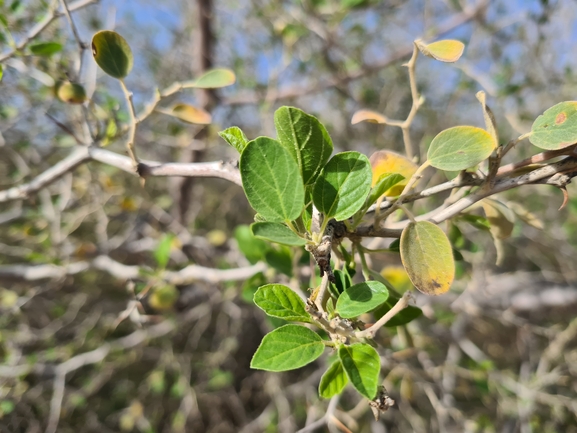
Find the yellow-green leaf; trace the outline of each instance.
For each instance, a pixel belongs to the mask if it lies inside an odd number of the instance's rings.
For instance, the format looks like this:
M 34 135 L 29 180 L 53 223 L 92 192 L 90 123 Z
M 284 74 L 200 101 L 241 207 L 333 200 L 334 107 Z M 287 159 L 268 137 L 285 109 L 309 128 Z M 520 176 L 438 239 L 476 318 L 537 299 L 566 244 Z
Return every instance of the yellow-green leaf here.
M 96 33 L 93 37 L 92 42 L 92 52 L 95 60 L 98 65 L 104 72 L 113 77 L 118 79 L 122 79 L 128 75 L 133 66 L 133 55 L 130 47 L 124 38 L 116 32 L 104 30 Z
M 504 239 L 509 238 L 513 230 L 515 222 L 515 215 L 509 208 L 502 203 L 496 200 L 487 198 L 481 201 L 481 203 L 488 221 L 491 225 L 490 230 L 494 238 L 499 239 Z
M 66 82 L 58 85 L 57 88 L 57 96 L 61 101 L 72 104 L 81 104 L 85 101 L 87 96 L 84 88 L 81 84 Z
M 484 91 L 479 91 L 476 95 L 477 99 L 478 99 L 482 106 L 485 124 L 486 129 L 491 135 L 496 143 L 498 144 L 498 137 L 496 121 L 493 113 L 489 106 L 487 106 L 486 101 L 486 95 Z
M 369 160 L 371 164 L 373 175 L 373 182 L 372 186 L 374 187 L 383 173 L 394 173 L 402 175 L 405 179 L 399 182 L 383 194 L 388 197 L 401 195 L 404 188 L 415 172 L 417 170 L 418 166 L 406 157 L 391 151 L 385 150 L 381 150 L 372 154 Z
M 352 118 L 351 124 L 356 124 L 365 121 L 372 123 L 382 124 L 386 124 L 386 117 L 379 113 L 369 110 L 360 110 L 355 112 Z
M 577 101 L 566 101 L 558 104 L 550 108 L 537 118 L 533 124 L 531 130 L 530 140 L 532 144 L 543 149 L 554 150 L 570 146 L 577 142 Z
M 474 166 L 488 158 L 496 147 L 496 142 L 489 132 L 477 127 L 469 126 L 457 126 L 445 130 L 438 134 L 431 143 L 428 152 L 428 159 L 431 165 L 436 168 L 447 171 L 460 171 Z
M 213 69 L 206 72 L 202 75 L 194 80 L 183 83 L 183 86 L 189 88 L 200 88 L 204 89 L 219 88 L 229 86 L 235 83 L 236 79 L 234 72 L 228 69 L 221 68 L 217 69 Z
M 210 124 L 212 120 L 210 113 L 207 112 L 201 108 L 195 107 L 191 105 L 187 104 L 180 103 L 173 106 L 171 110 L 159 110 L 160 112 L 176 117 L 181 120 L 188 123 L 195 124 Z
M 417 41 L 415 42 L 420 51 L 427 56 L 443 62 L 453 63 L 459 59 L 463 53 L 464 49 L 464 44 L 457 40 L 442 40 L 429 44 L 425 44 L 421 41 Z
M 439 295 L 448 291 L 454 278 L 455 270 L 452 248 L 449 240 L 443 231 L 433 223 L 424 221 L 420 222 L 411 222 L 403 231 L 400 241 L 401 260 L 414 286 L 420 291 L 429 295 Z

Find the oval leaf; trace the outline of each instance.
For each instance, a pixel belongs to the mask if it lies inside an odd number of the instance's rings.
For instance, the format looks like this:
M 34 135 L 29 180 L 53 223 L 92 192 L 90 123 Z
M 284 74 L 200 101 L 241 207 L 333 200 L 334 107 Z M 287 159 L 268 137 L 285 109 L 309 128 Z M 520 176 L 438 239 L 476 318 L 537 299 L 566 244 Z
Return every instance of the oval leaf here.
M 357 343 L 349 346 L 341 346 L 338 352 L 343 368 L 352 384 L 361 394 L 369 399 L 373 399 L 377 392 L 380 369 L 380 359 L 378 354 L 374 348 L 367 344 L 361 343 Z
M 543 149 L 554 150 L 560 149 L 577 143 L 577 101 L 566 101 L 558 104 L 550 108 L 537 118 L 533 124 L 531 130 L 530 140 L 532 144 Z
M 443 170 L 452 171 L 460 171 L 476 165 L 489 157 L 495 148 L 496 144 L 491 134 L 481 128 L 469 126 L 457 126 L 445 130 L 438 134 L 432 141 L 428 151 L 428 160 L 433 167 Z
M 320 381 L 319 388 L 319 395 L 323 398 L 327 399 L 341 393 L 344 388 L 347 384 L 349 380 L 343 368 L 341 361 L 338 358 L 327 370 L 323 375 Z
M 93 37 L 92 42 L 92 52 L 95 60 L 99 67 L 106 73 L 114 78 L 121 79 L 127 76 L 131 70 L 133 65 L 133 56 L 130 47 L 124 38 L 115 32 L 105 30 L 96 33 Z
M 444 232 L 434 224 L 426 221 L 409 223 L 401 235 L 400 246 L 401 260 L 414 286 L 420 291 L 429 295 L 439 295 L 448 291 L 454 278 L 455 268 L 451 244 Z
M 306 185 L 312 184 L 316 179 L 330 157 L 333 150 L 333 146 L 332 141 L 325 128 L 314 116 L 308 114 L 297 108 L 284 106 L 280 108 L 275 112 L 274 119 L 276 129 L 280 143 L 291 153 L 300 168 L 304 183 Z
M 370 311 L 382 304 L 388 299 L 389 293 L 387 288 L 381 283 L 377 281 L 367 281 L 352 286 L 345 290 L 338 298 L 336 306 L 336 312 L 343 318 L 355 318 L 362 314 Z
M 210 124 L 212 120 L 211 115 L 203 109 L 186 104 L 181 103 L 175 105 L 170 111 L 158 110 L 164 113 L 175 117 L 185 122 L 193 124 Z
M 286 149 L 277 141 L 267 137 L 260 137 L 248 143 L 241 156 L 240 163 L 240 169 L 243 186 L 249 202 L 253 208 L 268 221 L 277 222 L 292 221 L 299 216 L 304 206 L 304 188 L 298 165 Z
M 240 128 L 234 126 L 218 133 L 220 137 L 233 147 L 241 154 L 249 141 L 244 133 Z
M 281 318 L 288 321 L 297 321 L 311 323 L 310 315 L 306 312 L 304 302 L 296 293 L 286 286 L 278 284 L 269 284 L 259 288 L 254 296 L 254 301 L 257 306 L 270 316 Z
M 457 40 L 442 40 L 429 44 L 425 44 L 420 41 L 416 41 L 417 46 L 422 53 L 427 56 L 443 62 L 453 63 L 457 61 L 462 55 L 465 47 L 463 43 Z
M 81 104 L 86 101 L 87 96 L 84 88 L 81 84 L 66 82 L 64 83 L 60 83 L 57 87 L 57 96 L 61 101 L 72 104 Z
M 351 124 L 356 124 L 365 121 L 372 123 L 382 124 L 386 124 L 386 117 L 379 113 L 369 110 L 360 110 L 355 112 L 351 120 Z
M 310 363 L 319 357 L 323 352 L 325 347 L 320 336 L 311 330 L 303 326 L 289 324 L 276 329 L 265 336 L 258 348 L 251 361 L 251 368 L 272 371 L 285 371 L 299 368 Z
M 63 47 L 62 44 L 55 42 L 42 42 L 38 43 L 29 45 L 30 52 L 35 55 L 49 56 L 58 52 L 62 50 Z
M 371 164 L 373 175 L 373 181 L 372 186 L 375 186 L 383 174 L 389 174 L 394 173 L 399 174 L 405 178 L 403 181 L 397 183 L 392 187 L 384 192 L 384 195 L 388 197 L 400 195 L 410 179 L 416 171 L 418 167 L 416 164 L 406 157 L 394 152 L 386 150 L 381 150 L 372 154 L 369 160 Z
M 251 229 L 255 237 L 290 246 L 302 246 L 306 244 L 306 240 L 300 237 L 286 226 L 280 223 L 264 222 L 259 222 L 251 225 Z
M 326 218 L 334 218 L 339 222 L 352 216 L 362 207 L 371 188 L 372 176 L 369 160 L 366 156 L 356 152 L 344 152 L 335 155 L 328 163 L 315 183 L 313 191 L 313 201 L 318 210 L 324 214 Z
M 220 68 L 218 69 L 213 69 L 206 72 L 195 80 L 183 83 L 183 87 L 190 88 L 197 88 L 206 89 L 219 88 L 229 86 L 235 83 L 236 79 L 234 72 L 228 69 Z

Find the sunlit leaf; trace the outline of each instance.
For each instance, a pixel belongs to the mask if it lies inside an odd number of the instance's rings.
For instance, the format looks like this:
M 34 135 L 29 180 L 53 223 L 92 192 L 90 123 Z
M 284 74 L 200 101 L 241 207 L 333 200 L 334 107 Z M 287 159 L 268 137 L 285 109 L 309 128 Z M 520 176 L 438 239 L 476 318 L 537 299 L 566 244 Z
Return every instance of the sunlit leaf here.
M 252 264 L 264 259 L 266 252 L 270 249 L 266 242 L 254 236 L 249 226 L 245 225 L 240 225 L 235 229 L 234 236 L 240 250 L 248 260 Z
M 254 303 L 268 315 L 290 321 L 311 322 L 310 316 L 306 311 L 304 301 L 292 290 L 288 287 L 280 284 L 267 284 L 258 289 L 254 296 Z
M 133 64 L 133 56 L 130 47 L 124 38 L 116 32 L 104 30 L 94 34 L 92 41 L 92 52 L 95 60 L 98 65 L 104 72 L 113 77 L 118 79 L 122 79 L 128 75 L 132 68 Z
M 314 185 L 313 194 L 313 201 L 318 210 L 325 214 L 325 218 L 334 218 L 339 221 L 349 218 L 362 207 L 371 187 L 372 175 L 369 161 L 367 157 L 357 152 L 344 152 L 337 154 L 328 162 Z
M 566 101 L 558 104 L 550 108 L 537 118 L 533 124 L 531 130 L 530 140 L 532 144 L 543 149 L 554 150 L 573 145 L 577 142 L 577 101 Z
M 377 392 L 378 382 L 380 370 L 380 357 L 374 348 L 367 344 L 361 343 L 357 343 L 349 346 L 344 345 L 340 347 L 338 352 L 339 358 L 346 373 L 353 386 L 363 395 L 369 399 L 373 399 Z
M 311 330 L 303 326 L 295 325 L 286 325 L 276 329 L 265 336 L 253 357 L 251 361 L 251 368 L 272 371 L 285 371 L 299 368 L 310 363 L 319 357 L 323 352 L 325 347 L 320 336 Z
M 235 83 L 236 79 L 234 72 L 228 69 L 220 68 L 216 69 L 213 69 L 206 72 L 195 80 L 190 81 L 183 83 L 183 87 L 192 88 L 200 88 L 204 89 L 219 88 L 229 86 Z
M 240 128 L 234 126 L 219 132 L 219 136 L 225 140 L 229 144 L 237 150 L 241 154 L 249 141 L 244 133 Z
M 431 143 L 428 152 L 428 160 L 433 167 L 443 170 L 452 171 L 463 170 L 476 165 L 488 158 L 496 147 L 496 143 L 490 133 L 481 128 L 470 126 L 458 126 L 444 130 L 435 137 Z
M 405 178 L 404 180 L 398 182 L 388 190 L 384 192 L 384 195 L 389 197 L 393 196 L 397 196 L 401 194 L 404 188 L 418 168 L 416 164 L 406 157 L 394 152 L 386 150 L 381 150 L 372 154 L 370 159 L 373 175 L 373 181 L 372 186 L 374 187 L 377 183 L 382 175 L 386 173 L 393 174 L 391 173 L 399 174 Z
M 364 121 L 372 123 L 382 124 L 386 124 L 386 117 L 379 113 L 369 110 L 360 110 L 355 112 L 351 120 L 351 124 L 356 124 Z
M 32 44 L 28 46 L 31 53 L 35 55 L 49 56 L 58 52 L 62 50 L 63 47 L 62 44 L 55 42 L 41 42 L 39 43 Z
M 449 290 L 455 274 L 455 266 L 451 244 L 443 231 L 433 223 L 424 221 L 409 223 L 401 235 L 400 246 L 401 260 L 414 286 L 423 293 L 430 295 L 440 295 Z
M 168 233 L 161 239 L 154 251 L 154 256 L 156 260 L 157 264 L 159 268 L 165 268 L 169 261 L 173 243 L 174 239 L 174 234 Z
M 355 318 L 362 314 L 370 311 L 382 304 L 388 299 L 389 293 L 386 287 L 381 283 L 377 281 L 368 281 L 356 284 L 346 289 L 338 298 L 336 306 L 336 312 L 343 318 Z
M 321 378 L 319 386 L 319 395 L 323 398 L 327 399 L 341 393 L 342 391 L 349 381 L 341 363 L 340 359 L 335 360 Z
M 415 42 L 420 51 L 425 55 L 440 61 L 451 63 L 456 62 L 462 55 L 465 47 L 463 43 L 457 40 L 442 40 L 429 44 L 425 44 L 421 41 L 417 41 Z
M 290 246 L 302 246 L 306 244 L 306 240 L 300 237 L 286 226 L 280 223 L 264 222 L 259 222 L 251 225 L 251 229 L 255 237 Z
M 274 121 L 279 141 L 290 153 L 300 167 L 304 184 L 308 185 L 314 182 L 329 159 L 333 150 L 333 143 L 328 133 L 319 120 L 297 108 L 284 106 L 280 108 L 275 112 Z
M 250 205 L 269 222 L 283 222 L 295 220 L 302 212 L 304 205 L 304 186 L 298 165 L 288 151 L 277 141 L 267 137 L 260 137 L 248 143 L 241 156 L 240 163 L 240 169 L 243 186 Z
M 171 285 L 164 285 L 162 286 L 158 286 L 153 289 L 153 292 L 148 299 L 148 302 L 150 306 L 157 310 L 166 310 L 172 308 L 178 299 L 179 295 L 179 291 L 175 286 Z

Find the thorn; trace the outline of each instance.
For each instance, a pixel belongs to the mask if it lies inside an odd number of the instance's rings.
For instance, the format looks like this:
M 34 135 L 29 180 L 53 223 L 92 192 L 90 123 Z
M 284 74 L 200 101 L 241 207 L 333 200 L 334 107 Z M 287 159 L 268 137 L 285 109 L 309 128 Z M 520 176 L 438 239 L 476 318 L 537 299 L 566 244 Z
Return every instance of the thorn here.
M 569 195 L 567 190 L 565 186 L 561 187 L 558 187 L 562 190 L 564 198 L 562 205 L 559 207 L 558 211 L 562 210 L 567 204 L 569 201 Z

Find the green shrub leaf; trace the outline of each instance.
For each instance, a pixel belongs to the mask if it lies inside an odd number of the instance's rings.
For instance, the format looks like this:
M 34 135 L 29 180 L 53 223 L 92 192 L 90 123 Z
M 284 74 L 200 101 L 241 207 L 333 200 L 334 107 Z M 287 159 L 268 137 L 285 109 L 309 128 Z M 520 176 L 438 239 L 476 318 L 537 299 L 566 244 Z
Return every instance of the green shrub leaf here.
M 370 206 L 378 200 L 378 198 L 384 194 L 394 186 L 406 178 L 400 174 L 383 173 L 379 178 L 374 186 L 371 190 L 367 200 L 366 206 Z
M 261 239 L 257 239 L 253 234 L 249 226 L 245 225 L 240 225 L 235 229 L 234 236 L 237 242 L 240 251 L 241 251 L 251 264 L 255 264 L 259 261 L 264 259 L 266 252 L 270 249 L 269 245 Z
M 49 56 L 56 53 L 61 51 L 63 47 L 62 44 L 55 42 L 42 42 L 29 45 L 29 49 L 32 54 L 36 55 Z
M 378 354 L 374 348 L 367 344 L 362 343 L 358 343 L 348 346 L 341 346 L 338 352 L 343 368 L 352 384 L 360 393 L 369 399 L 373 399 L 377 392 L 380 369 L 380 359 Z
M 429 295 L 439 295 L 448 291 L 454 278 L 455 266 L 451 244 L 444 232 L 436 225 L 426 221 L 420 222 L 411 222 L 403 231 L 400 242 L 400 252 L 402 262 L 413 285 L 420 291 Z
M 477 164 L 488 158 L 496 147 L 496 143 L 491 135 L 483 129 L 477 127 L 467 126 L 457 126 L 445 130 L 438 134 L 432 141 L 428 151 L 428 160 L 433 167 L 443 170 L 452 171 L 464 170 Z
M 342 318 L 353 318 L 370 311 L 382 304 L 388 299 L 389 293 L 385 285 L 377 281 L 367 281 L 352 286 L 345 290 L 339 297 L 336 306 L 336 311 Z
M 567 101 L 555 105 L 547 110 L 535 120 L 532 126 L 530 138 L 531 143 L 540 148 L 551 150 L 560 149 L 577 143 L 577 101 Z
M 190 88 L 197 88 L 206 89 L 219 88 L 229 86 L 235 83 L 236 79 L 234 72 L 228 69 L 220 68 L 216 69 L 213 69 L 206 72 L 195 80 L 190 81 L 183 83 L 183 87 Z
M 290 321 L 311 322 L 310 315 L 306 312 L 304 302 L 296 293 L 286 286 L 278 284 L 269 284 L 259 288 L 254 296 L 254 303 L 268 315 Z
M 333 150 L 333 146 L 331 138 L 323 125 L 313 116 L 293 107 L 285 107 L 280 108 L 275 112 L 274 119 L 275 125 L 280 143 L 290 152 L 300 168 L 304 184 L 308 185 L 313 183 L 330 157 Z
M 372 176 L 371 166 L 367 157 L 357 152 L 344 152 L 335 155 L 324 168 L 314 186 L 313 193 L 313 201 L 318 210 L 325 214 L 325 218 L 334 218 L 339 222 L 352 216 L 362 207 L 371 188 Z
M 258 348 L 251 361 L 251 368 L 272 371 L 285 371 L 299 368 L 305 366 L 319 357 L 323 352 L 325 347 L 320 336 L 311 330 L 303 326 L 289 324 L 276 329 L 265 336 Z
M 227 143 L 233 147 L 241 154 L 249 141 L 244 133 L 240 128 L 234 126 L 222 131 L 218 133 L 220 137 L 224 139 Z
M 301 214 L 304 205 L 304 187 L 298 166 L 288 151 L 277 141 L 267 137 L 260 137 L 247 144 L 241 156 L 240 163 L 240 170 L 244 190 L 251 206 L 268 221 L 275 222 L 293 221 Z
M 105 30 L 96 33 L 93 37 L 92 42 L 92 52 L 95 60 L 98 65 L 104 72 L 113 77 L 118 79 L 122 79 L 128 75 L 133 66 L 133 55 L 130 47 L 124 38 L 116 32 Z
M 280 223 L 264 222 L 259 222 L 251 224 L 251 230 L 255 237 L 262 239 L 264 239 L 281 244 L 292 246 L 302 246 L 306 244 L 306 240 L 300 237 L 286 226 Z
M 323 398 L 328 399 L 338 394 L 340 394 L 349 381 L 341 362 L 338 358 L 326 371 L 321 378 L 319 386 L 319 395 Z
M 170 258 L 170 255 L 174 238 L 174 235 L 169 233 L 164 236 L 160 241 L 154 251 L 154 256 L 156 261 L 159 268 L 165 268 Z

